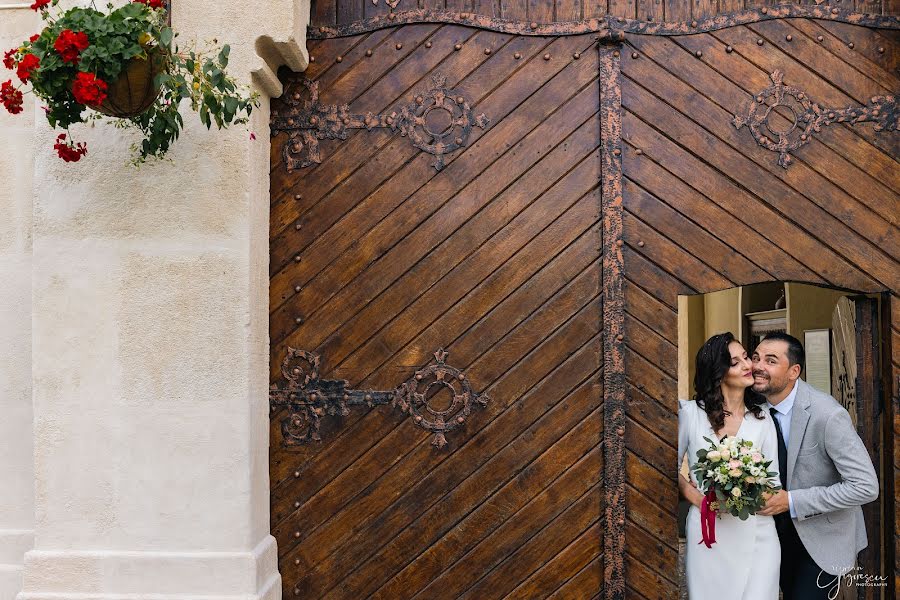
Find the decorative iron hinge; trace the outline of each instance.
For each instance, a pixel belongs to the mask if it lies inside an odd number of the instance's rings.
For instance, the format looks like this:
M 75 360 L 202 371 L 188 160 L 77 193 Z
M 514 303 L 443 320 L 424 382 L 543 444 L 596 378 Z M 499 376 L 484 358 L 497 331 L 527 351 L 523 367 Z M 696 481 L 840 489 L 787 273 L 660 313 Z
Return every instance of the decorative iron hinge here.
M 303 77 L 290 84 L 285 92 L 283 106 L 272 105 L 271 128 L 273 132 L 285 131 L 290 134 L 283 147 L 283 156 L 288 172 L 322 162 L 317 140 L 326 139 L 347 139 L 349 129 L 389 128 L 407 137 L 416 148 L 435 156 L 434 166 L 438 171 L 445 165 L 444 156 L 457 150 L 467 143 L 473 127 L 486 128 L 490 121 L 484 114 L 476 115 L 467 98 L 456 90 L 446 88 L 446 77 L 434 74 L 430 87 L 416 95 L 411 103 L 388 114 L 352 114 L 348 105 L 324 105 L 319 100 L 318 83 Z
M 273 412 L 286 406 L 290 413 L 281 422 L 284 446 L 294 446 L 320 440 L 320 419 L 326 415 L 348 416 L 351 407 L 364 405 L 371 409 L 377 405 L 390 404 L 411 416 L 416 425 L 434 433 L 432 444 L 440 449 L 447 444 L 445 433 L 463 425 L 475 405 L 486 406 L 490 399 L 487 395 L 473 391 L 470 382 L 462 371 L 445 363 L 448 352 L 440 349 L 434 353 L 435 361 L 416 371 L 413 376 L 394 390 L 384 391 L 350 389 L 347 380 L 319 380 L 320 355 L 303 350 L 289 348 L 280 368 L 286 384 L 283 388 L 274 383 L 269 390 L 270 407 Z M 449 391 L 452 399 L 446 408 L 441 410 L 431 406 L 435 396 L 442 388 Z
M 896 131 L 898 127 L 898 107 L 895 95 L 875 96 L 863 107 L 851 107 L 840 109 L 823 108 L 813 102 L 806 93 L 783 83 L 783 72 L 776 70 L 770 75 L 773 85 L 761 91 L 752 99 L 748 101 L 743 113 L 734 116 L 733 123 L 737 129 L 747 125 L 758 145 L 779 154 L 778 164 L 786 169 L 792 161 L 790 153 L 808 143 L 813 134 L 821 131 L 822 127 L 836 122 L 854 124 L 864 122 L 875 122 L 874 131 Z M 786 129 L 778 129 L 768 121 L 776 109 L 791 123 Z

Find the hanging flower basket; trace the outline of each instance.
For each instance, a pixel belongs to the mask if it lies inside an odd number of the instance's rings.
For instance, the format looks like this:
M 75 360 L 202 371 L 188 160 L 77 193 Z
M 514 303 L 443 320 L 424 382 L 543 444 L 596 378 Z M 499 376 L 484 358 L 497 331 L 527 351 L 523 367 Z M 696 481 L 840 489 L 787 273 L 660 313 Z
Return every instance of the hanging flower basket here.
M 130 59 L 117 79 L 108 85 L 107 97 L 101 104 L 89 107 L 108 116 L 119 118 L 129 118 L 137 116 L 149 109 L 154 104 L 160 93 L 161 87 L 157 81 L 157 76 L 165 71 L 166 64 L 165 55 L 154 48 L 146 57 L 140 56 Z
M 42 99 L 49 124 L 67 131 L 58 136 L 54 148 L 63 160 L 74 163 L 87 153 L 86 144 L 73 142 L 68 130 L 70 125 L 107 117 L 114 117 L 116 126 L 137 129 L 144 138 L 133 146 L 133 164 L 141 164 L 149 158 L 163 158 L 183 128 L 183 118 L 179 109 L 188 106 L 199 115 L 201 122 L 210 128 L 214 122 L 218 128 L 247 123 L 252 109 L 258 105 L 258 95 L 239 85 L 226 72 L 230 46 L 217 47 L 215 40 L 204 48 L 181 48 L 173 42 L 177 35 L 167 24 L 165 0 L 134 0 L 117 8 L 108 3 L 105 12 L 97 9 L 92 1 L 89 7 L 77 7 L 62 11 L 56 9 L 61 0 L 35 0 L 31 8 L 40 13 L 45 25 L 42 31 L 3 54 L 3 65 L 14 72 L 20 83 L 14 84 L 12 78 L 0 85 L 0 102 L 11 114 L 22 112 L 23 90 Z

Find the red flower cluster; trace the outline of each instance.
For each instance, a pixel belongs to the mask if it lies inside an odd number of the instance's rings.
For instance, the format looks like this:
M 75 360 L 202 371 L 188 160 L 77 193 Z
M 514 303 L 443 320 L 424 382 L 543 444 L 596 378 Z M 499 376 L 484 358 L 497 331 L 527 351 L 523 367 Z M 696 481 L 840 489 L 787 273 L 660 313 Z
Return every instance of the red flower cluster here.
M 19 62 L 16 71 L 19 78 L 23 83 L 28 81 L 28 79 L 32 77 L 32 72 L 39 67 L 39 58 L 35 55 L 28 52 Z
M 53 146 L 60 158 L 67 162 L 78 162 L 82 156 L 87 154 L 86 145 L 84 142 L 76 144 L 70 141 L 66 141 L 66 134 L 60 134 L 57 138 L 57 143 Z
M 12 85 L 12 81 L 8 80 L 0 86 L 0 103 L 12 114 L 17 114 L 22 112 L 23 94 Z
M 9 50 L 4 53 L 3 61 L 3 65 L 8 69 L 12 70 L 15 66 L 15 59 L 14 57 L 17 52 L 17 48 L 14 48 Z
M 35 2 L 29 7 L 36 11 L 42 9 L 51 4 L 51 0 L 35 0 Z
M 35 34 L 31 36 L 30 35 L 29 42 L 33 43 L 39 39 L 40 38 L 40 34 Z
M 70 29 L 66 29 L 61 32 L 54 44 L 54 47 L 61 56 L 63 61 L 78 64 L 80 53 L 88 47 L 89 43 L 87 35 L 83 32 L 74 32 Z
M 165 6 L 165 0 L 133 0 L 133 2 L 141 3 L 146 5 L 153 9 L 164 8 Z
M 77 102 L 86 105 L 99 105 L 107 98 L 107 84 L 104 80 L 99 79 L 92 73 L 78 72 L 73 82 L 72 87 L 73 94 Z

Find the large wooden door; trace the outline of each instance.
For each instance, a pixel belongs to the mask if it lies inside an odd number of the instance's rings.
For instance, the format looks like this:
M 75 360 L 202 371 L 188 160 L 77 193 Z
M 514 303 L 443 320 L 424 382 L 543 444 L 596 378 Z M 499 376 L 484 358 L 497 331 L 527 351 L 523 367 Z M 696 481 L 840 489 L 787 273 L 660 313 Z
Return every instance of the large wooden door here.
M 899 90 L 897 32 L 808 19 L 775 19 L 682 36 L 631 35 L 622 54 L 622 161 L 626 287 L 627 459 L 648 473 L 675 473 L 677 295 L 697 294 L 765 281 L 800 281 L 870 292 L 900 290 L 900 176 L 897 132 L 841 117 L 840 109 L 873 107 L 877 98 Z M 666 545 L 674 541 L 675 491 L 662 497 L 652 477 L 628 478 L 628 516 Z M 670 598 L 678 583 L 666 552 L 666 568 L 657 568 L 627 540 L 626 586 L 648 598 Z M 803 107 L 791 93 L 818 104 L 825 119 L 833 112 L 834 122 L 806 132 Z M 777 103 L 758 140 L 747 127 L 749 107 L 754 103 L 762 112 Z M 784 155 L 764 145 L 777 140 L 777 131 L 789 131 L 795 118 L 799 123 L 788 139 L 804 143 Z M 881 496 L 894 512 L 893 475 L 890 467 L 880 473 Z M 870 521 L 869 541 L 876 554 L 883 528 L 893 532 L 893 524 Z M 865 563 L 869 575 L 888 576 L 876 563 Z M 896 295 L 892 301 L 895 335 L 900 323 Z M 875 385 L 881 375 L 870 370 L 867 385 Z M 894 345 L 891 355 L 896 368 L 899 349 Z M 882 403 L 874 394 L 868 407 Z
M 272 104 L 271 237 L 272 521 L 286 598 L 641 598 L 667 600 L 677 596 L 676 382 L 677 296 L 772 280 L 802 281 L 868 292 L 900 290 L 896 114 L 898 19 L 855 13 L 857 6 L 780 5 L 715 16 L 744 7 L 730 2 L 582 2 L 321 0 L 314 5 L 310 66 L 304 74 L 280 73 L 286 94 Z M 893 335 L 884 350 L 896 366 L 900 312 L 892 295 Z M 883 497 L 893 497 L 893 477 L 883 475 Z M 884 527 L 895 533 L 892 499 Z M 894 452 L 893 436 L 886 436 L 885 456 Z
M 285 99 L 272 107 L 276 115 L 287 116 L 291 101 L 305 103 L 311 96 L 306 79 L 316 83 L 321 105 L 347 104 L 350 113 L 386 126 L 348 130 L 347 140 L 319 142 L 320 163 L 287 173 L 283 156 L 284 133 L 273 136 L 271 286 L 271 332 L 273 384 L 285 386 L 280 367 L 290 347 L 320 355 L 319 380 L 346 380 L 348 388 L 370 391 L 371 401 L 409 381 L 444 348 L 446 365 L 460 369 L 474 392 L 487 394 L 486 405 L 476 402 L 462 424 L 439 438 L 423 427 L 433 415 L 423 410 L 423 422 L 391 405 L 348 407 L 345 415 L 321 415 L 317 440 L 284 446 L 289 406 L 272 413 L 272 530 L 278 542 L 285 598 L 498 598 L 512 592 L 518 597 L 592 597 L 600 591 L 601 433 L 599 115 L 596 44 L 592 36 L 522 37 L 454 25 L 418 24 L 310 44 L 314 61 L 306 73 L 285 75 Z M 412 144 L 422 131 L 401 135 L 385 120 L 408 105 L 429 107 L 422 127 L 440 134 L 450 118 L 433 89 L 484 120 L 447 138 L 461 147 L 444 155 L 440 171 L 434 166 L 439 157 Z M 429 400 L 431 407 L 447 407 L 445 390 Z M 356 117 L 337 116 L 341 125 L 353 124 Z

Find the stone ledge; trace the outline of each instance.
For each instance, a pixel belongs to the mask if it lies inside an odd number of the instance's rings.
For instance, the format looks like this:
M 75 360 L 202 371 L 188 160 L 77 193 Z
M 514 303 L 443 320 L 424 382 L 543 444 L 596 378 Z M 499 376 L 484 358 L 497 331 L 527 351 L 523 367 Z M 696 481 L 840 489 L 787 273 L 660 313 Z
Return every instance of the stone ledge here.
M 25 553 L 26 572 L 23 591 L 17 596 L 17 600 L 62 600 L 113 599 L 132 600 L 268 600 L 276 598 L 280 587 L 275 539 L 268 535 L 254 550 L 245 552 L 212 552 L 50 551 L 38 550 Z

